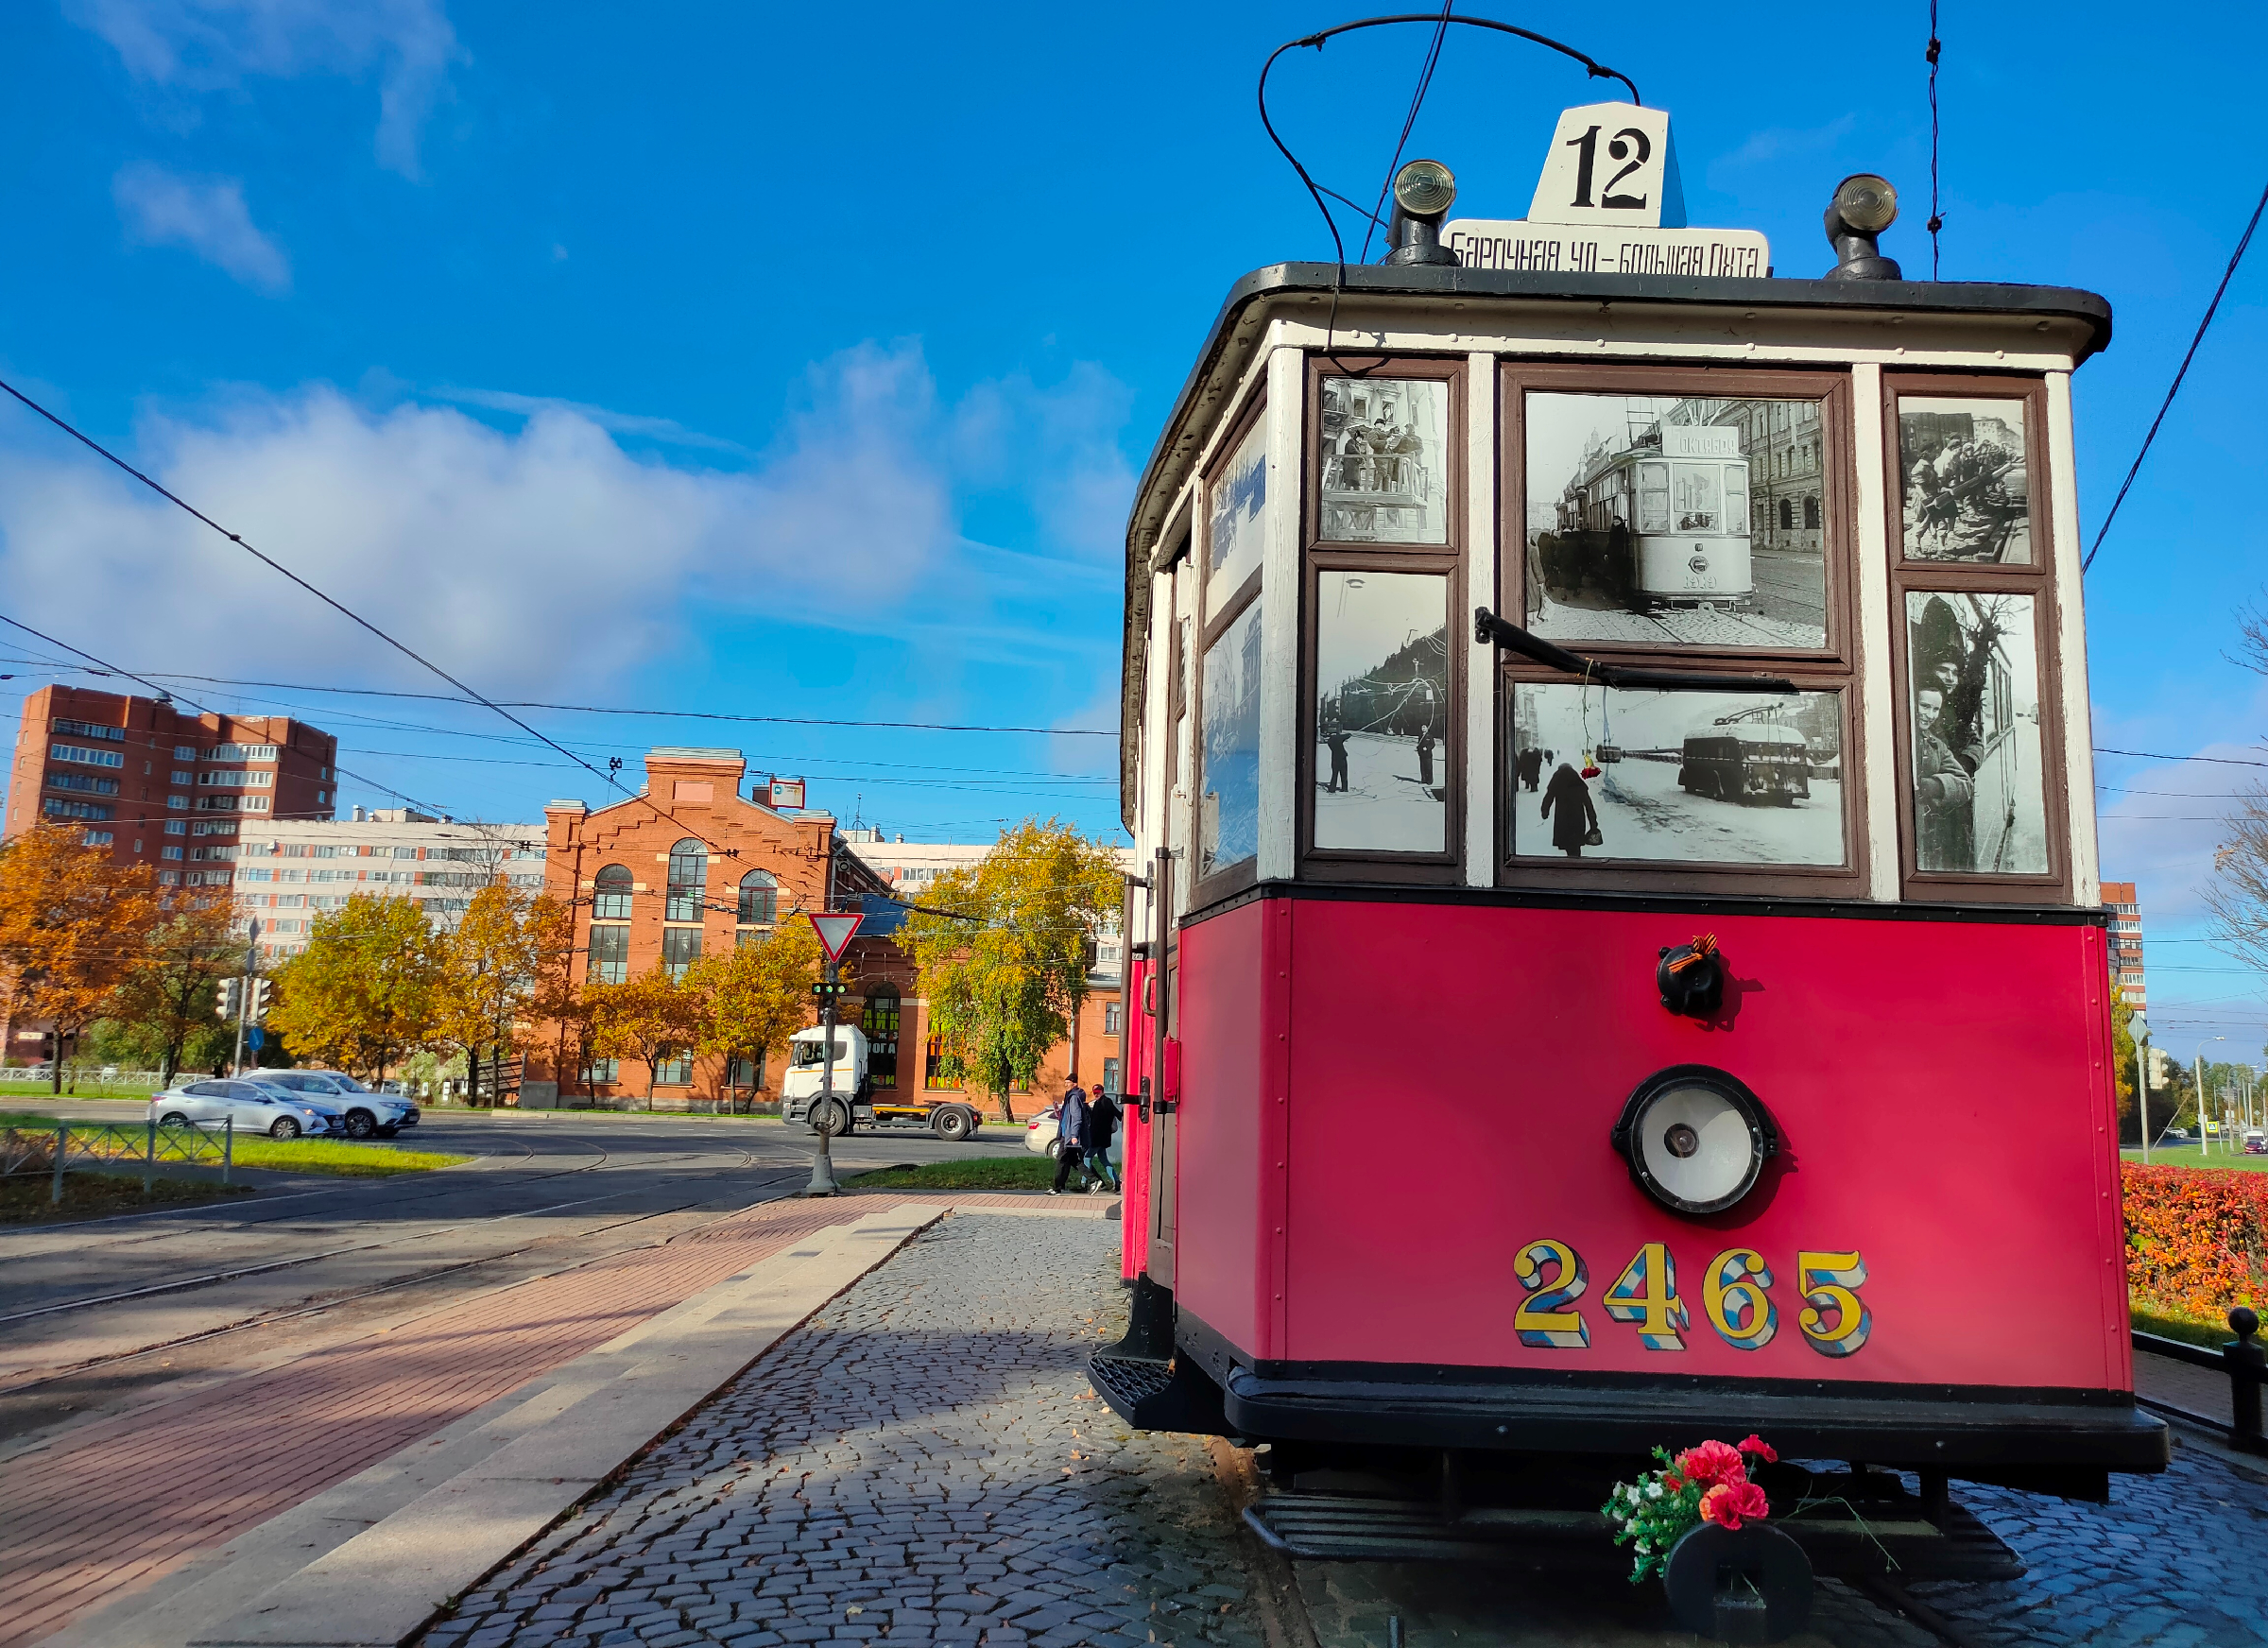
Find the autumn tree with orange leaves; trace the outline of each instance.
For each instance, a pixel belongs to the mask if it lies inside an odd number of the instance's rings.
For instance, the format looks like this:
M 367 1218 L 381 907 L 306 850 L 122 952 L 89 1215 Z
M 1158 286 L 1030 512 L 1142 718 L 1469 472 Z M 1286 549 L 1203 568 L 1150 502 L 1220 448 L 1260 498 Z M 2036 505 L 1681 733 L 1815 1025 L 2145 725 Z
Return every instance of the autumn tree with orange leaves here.
M 0 965 L 7 969 L 12 1017 L 47 1019 L 57 1031 L 57 1054 L 51 1073 L 52 1091 L 61 1091 L 62 1045 L 109 1011 L 117 989 L 146 957 L 148 938 L 163 914 L 148 867 L 118 865 L 106 850 L 86 846 L 84 826 L 41 824 L 0 848 Z

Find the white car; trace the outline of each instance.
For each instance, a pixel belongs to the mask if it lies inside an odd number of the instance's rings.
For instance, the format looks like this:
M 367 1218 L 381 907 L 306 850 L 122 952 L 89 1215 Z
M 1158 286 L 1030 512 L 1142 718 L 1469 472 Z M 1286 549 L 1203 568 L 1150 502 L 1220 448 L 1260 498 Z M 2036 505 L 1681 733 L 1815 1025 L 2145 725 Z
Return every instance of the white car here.
M 335 1116 L 347 1138 L 394 1137 L 402 1127 L 416 1125 L 422 1117 L 419 1106 L 405 1098 L 371 1092 L 354 1078 L 343 1073 L 320 1070 L 270 1070 L 256 1078 L 266 1085 L 294 1092 L 303 1101 Z
M 194 1125 L 216 1130 L 229 1121 L 238 1132 L 263 1134 L 281 1141 L 307 1135 L 323 1136 L 344 1131 L 337 1117 L 305 1101 L 301 1095 L 252 1078 L 229 1078 L 193 1081 L 163 1090 L 149 1100 L 148 1119 L 162 1125 Z
M 1041 1112 L 1027 1124 L 1025 1148 L 1035 1154 L 1042 1154 L 1054 1160 L 1060 1153 L 1058 1106 Z M 1122 1121 L 1121 1125 L 1114 1130 L 1108 1158 L 1114 1167 L 1123 1167 L 1125 1128 Z

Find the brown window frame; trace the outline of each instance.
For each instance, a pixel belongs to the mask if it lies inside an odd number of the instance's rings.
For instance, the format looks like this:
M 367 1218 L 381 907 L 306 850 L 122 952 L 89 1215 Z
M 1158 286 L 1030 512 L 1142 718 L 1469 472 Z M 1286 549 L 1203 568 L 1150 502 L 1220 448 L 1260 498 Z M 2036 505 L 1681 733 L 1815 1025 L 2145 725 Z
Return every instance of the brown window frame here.
M 1725 691 L 1736 692 L 1759 673 L 1784 678 L 1804 693 L 1836 693 L 1841 721 L 1842 863 L 1833 865 L 1564 857 L 1512 851 L 1514 813 L 1511 692 L 1517 684 L 1576 685 L 1579 679 L 1500 650 L 1493 713 L 1496 885 L 1506 887 L 1865 898 L 1870 886 L 1869 808 L 1862 706 L 1864 645 L 1860 627 L 1857 482 L 1852 375 L 1848 365 L 1816 369 L 1755 369 L 1716 365 L 1575 363 L 1506 360 L 1499 363 L 1499 611 L 1524 614 L 1528 551 L 1524 397 L 1530 391 L 1817 402 L 1825 633 L 1820 648 L 1663 644 L 1550 638 L 1585 655 L 1726 677 Z M 1751 468 L 1750 498 L 1756 497 L 1757 471 Z
M 1881 374 L 1885 527 L 1889 547 L 1890 664 L 1899 860 L 1899 897 L 1909 902 L 2069 903 L 2072 890 L 2059 594 L 2052 500 L 2053 480 L 2047 444 L 2047 386 L 2044 375 L 1901 371 Z M 1921 871 L 1913 802 L 1913 737 L 1908 593 L 2018 593 L 2033 597 L 2044 833 L 2050 868 L 2044 873 Z M 2032 560 L 2024 565 L 1908 558 L 1903 541 L 1903 463 L 1897 407 L 1899 395 L 2012 400 L 2023 403 Z
M 1199 874 L 1202 848 L 1202 807 L 1206 780 L 1203 664 L 1213 644 L 1263 596 L 1266 573 L 1264 541 L 1260 564 L 1215 608 L 1211 601 L 1211 490 L 1216 479 L 1269 412 L 1264 388 L 1255 388 L 1247 402 L 1225 424 L 1228 434 L 1198 472 L 1190 532 L 1191 565 L 1194 586 L 1192 655 L 1183 661 L 1192 773 L 1188 846 L 1188 910 L 1193 911 L 1246 890 L 1257 883 L 1258 844 L 1253 854 L 1210 875 Z
M 1463 357 L 1309 353 L 1305 380 L 1300 509 L 1299 653 L 1295 781 L 1300 798 L 1295 813 L 1297 874 L 1307 880 L 1453 884 L 1462 881 L 1465 850 L 1468 695 L 1467 647 L 1459 643 L 1469 607 L 1468 361 Z M 1314 844 L 1318 703 L 1319 580 L 1324 572 L 1378 572 L 1442 576 L 1446 583 L 1446 621 L 1450 669 L 1439 759 L 1448 781 L 1443 850 L 1433 852 L 1317 848 Z M 1447 531 L 1442 544 L 1413 544 L 1324 539 L 1321 535 L 1323 454 L 1321 399 L 1324 379 L 1355 376 L 1442 382 L 1447 387 L 1448 416 L 1445 433 Z

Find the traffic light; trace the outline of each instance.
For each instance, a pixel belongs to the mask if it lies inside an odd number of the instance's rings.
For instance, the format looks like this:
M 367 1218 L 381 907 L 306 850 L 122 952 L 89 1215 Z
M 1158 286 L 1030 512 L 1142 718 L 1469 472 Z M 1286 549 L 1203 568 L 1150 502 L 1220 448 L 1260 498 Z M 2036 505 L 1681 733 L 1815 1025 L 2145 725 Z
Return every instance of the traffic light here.
M 847 986 L 839 981 L 818 981 L 812 986 L 815 996 L 824 999 L 843 997 L 847 990 Z
M 263 1021 L 269 1003 L 271 981 L 266 978 L 254 978 L 249 980 L 250 995 L 248 1011 L 248 1021 L 257 1023 Z
M 243 979 L 232 976 L 223 982 L 215 1008 L 217 1016 L 225 1020 L 235 1020 L 239 1015 L 241 1009 Z

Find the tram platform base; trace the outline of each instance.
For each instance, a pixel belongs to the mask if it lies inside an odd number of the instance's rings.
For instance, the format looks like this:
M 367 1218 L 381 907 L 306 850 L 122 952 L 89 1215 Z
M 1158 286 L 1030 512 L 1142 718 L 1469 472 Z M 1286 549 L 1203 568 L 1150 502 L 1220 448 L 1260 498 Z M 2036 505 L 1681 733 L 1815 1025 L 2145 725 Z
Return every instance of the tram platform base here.
M 1270 1492 L 1245 1512 L 1246 1520 L 1263 1540 L 1290 1556 L 1311 1560 L 1480 1563 L 1551 1571 L 1626 1571 L 1633 1555 L 1611 1543 L 1612 1524 L 1595 1510 L 1463 1504 L 1441 1499 L 1413 1499 L 1295 1490 Z M 2015 1552 L 1967 1511 L 1947 1500 L 1932 1508 L 1901 1488 L 1896 1477 L 1872 1472 L 1861 1483 L 1846 1473 L 1795 1469 L 1775 1473 L 1771 1524 L 1800 1544 L 1815 1574 L 1845 1579 L 1893 1576 L 1899 1580 L 2011 1580 L 2021 1576 L 2024 1567 Z

